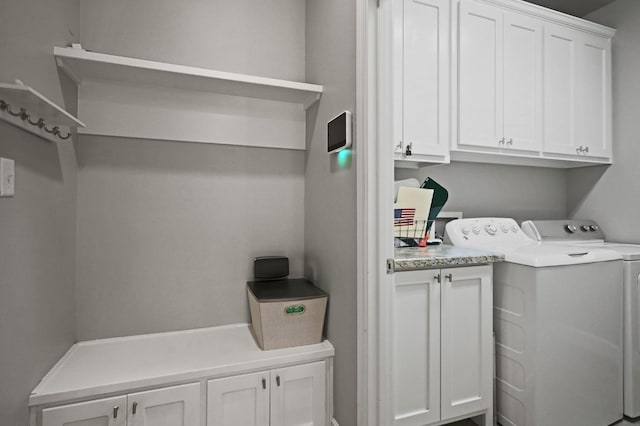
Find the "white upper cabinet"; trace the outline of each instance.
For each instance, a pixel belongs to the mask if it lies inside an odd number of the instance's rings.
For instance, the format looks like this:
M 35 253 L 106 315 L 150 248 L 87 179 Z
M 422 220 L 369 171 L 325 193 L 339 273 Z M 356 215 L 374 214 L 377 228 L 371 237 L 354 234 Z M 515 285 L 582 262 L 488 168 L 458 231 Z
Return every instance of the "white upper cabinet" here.
M 503 71 L 502 67 L 503 57 L 503 14 L 499 9 L 472 1 L 464 0 L 460 2 L 459 21 L 459 44 L 458 49 L 459 61 L 458 65 L 459 69 L 458 91 L 459 95 L 459 144 L 466 145 L 497 148 L 504 144 L 503 131 Z
M 611 118 L 611 40 L 606 38 L 590 34 L 581 34 L 579 46 L 579 64 L 580 78 L 579 93 L 581 97 L 579 101 L 580 123 L 578 135 L 578 142 L 582 147 L 582 153 L 588 156 L 611 157 L 612 149 L 611 143 L 612 139 Z
M 543 42 L 543 26 L 541 21 L 515 13 L 507 12 L 504 15 L 504 57 L 503 70 L 504 94 L 504 121 L 503 134 L 507 148 L 532 151 L 539 151 L 542 147 L 542 103 L 543 93 L 542 76 Z
M 392 44 L 393 68 L 393 83 L 394 148 L 397 160 L 447 162 L 449 157 L 450 125 L 449 105 L 450 69 L 449 59 L 450 49 L 449 35 L 450 31 L 450 0 L 398 0 L 393 3 L 392 9 L 394 30 Z
M 610 28 L 517 0 L 380 0 L 379 43 L 379 137 L 394 151 L 395 167 L 413 167 L 427 164 L 448 163 L 452 160 L 565 168 L 607 163 L 612 162 L 611 101 L 611 40 L 616 32 Z
M 545 38 L 545 152 L 591 158 L 589 157 L 611 158 L 612 153 L 611 116 L 611 42 L 610 38 L 582 32 L 558 25 L 547 24 Z
M 545 123 L 545 137 L 544 150 L 551 153 L 564 154 L 576 154 L 577 140 L 576 134 L 577 126 L 577 108 L 578 60 L 579 32 L 563 26 L 548 23 L 545 27 L 545 39 L 544 43 L 545 57 L 544 79 L 545 83 L 544 117 Z
M 459 144 L 463 145 L 507 150 L 514 149 L 530 151 L 540 151 L 542 143 L 542 23 L 529 17 L 470 0 L 462 0 L 460 4 L 459 49 Z

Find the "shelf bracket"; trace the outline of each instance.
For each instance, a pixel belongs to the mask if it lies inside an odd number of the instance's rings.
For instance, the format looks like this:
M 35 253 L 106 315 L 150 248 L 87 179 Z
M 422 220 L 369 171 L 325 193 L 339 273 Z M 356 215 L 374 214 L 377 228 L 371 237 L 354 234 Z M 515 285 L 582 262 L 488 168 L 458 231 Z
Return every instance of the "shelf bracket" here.
M 81 85 L 82 81 L 82 80 L 65 62 L 63 58 L 57 57 L 56 58 L 56 63 L 59 69 L 61 69 L 71 80 L 75 82 L 76 85 Z
M 320 100 L 321 94 L 318 93 L 310 96 L 306 99 L 303 105 L 303 107 L 304 111 L 305 111 L 313 105 Z

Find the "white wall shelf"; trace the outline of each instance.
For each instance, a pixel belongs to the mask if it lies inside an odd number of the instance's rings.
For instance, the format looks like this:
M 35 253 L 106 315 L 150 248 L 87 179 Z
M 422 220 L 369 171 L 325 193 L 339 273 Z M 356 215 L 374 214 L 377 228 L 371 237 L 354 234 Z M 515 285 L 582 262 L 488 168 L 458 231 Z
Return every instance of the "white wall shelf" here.
M 51 142 L 58 142 L 69 138 L 71 128 L 84 127 L 82 122 L 49 99 L 32 88 L 19 82 L 14 84 L 0 83 L 0 118 L 24 130 L 39 136 Z
M 201 91 L 303 104 L 305 109 L 318 101 L 323 90 L 321 85 L 206 69 L 93 52 L 81 48 L 69 47 L 65 48 L 55 47 L 54 52 L 58 66 L 79 85 L 88 80 L 112 80 L 138 84 L 152 85 L 189 90 Z
M 323 89 L 320 85 L 212 70 L 92 52 L 76 47 L 54 47 L 54 54 L 59 68 L 78 84 L 78 107 L 80 118 L 88 125 L 78 133 L 106 136 L 234 145 L 305 150 L 306 109 L 318 101 Z

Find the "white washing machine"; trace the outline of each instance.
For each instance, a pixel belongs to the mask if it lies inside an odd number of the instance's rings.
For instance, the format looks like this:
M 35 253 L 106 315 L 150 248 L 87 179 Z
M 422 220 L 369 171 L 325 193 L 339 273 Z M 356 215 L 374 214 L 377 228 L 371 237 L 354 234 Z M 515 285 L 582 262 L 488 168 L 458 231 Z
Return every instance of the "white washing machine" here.
M 636 245 L 607 242 L 604 233 L 594 220 L 544 220 L 540 221 L 527 221 L 522 223 L 522 228 L 525 233 L 535 240 L 547 243 L 568 243 L 590 248 L 597 247 L 613 250 L 621 254 L 623 261 L 623 283 L 624 299 L 623 303 L 624 333 L 624 415 L 634 418 L 640 417 L 640 269 L 640 245 Z
M 507 426 L 606 426 L 623 418 L 622 383 L 622 262 L 620 254 L 611 250 L 539 243 L 526 236 L 514 220 L 506 218 L 478 218 L 450 221 L 446 227 L 446 240 L 454 245 L 500 252 L 505 255 L 505 262 L 494 264 L 494 324 L 496 336 L 496 369 L 497 417 L 500 424 Z

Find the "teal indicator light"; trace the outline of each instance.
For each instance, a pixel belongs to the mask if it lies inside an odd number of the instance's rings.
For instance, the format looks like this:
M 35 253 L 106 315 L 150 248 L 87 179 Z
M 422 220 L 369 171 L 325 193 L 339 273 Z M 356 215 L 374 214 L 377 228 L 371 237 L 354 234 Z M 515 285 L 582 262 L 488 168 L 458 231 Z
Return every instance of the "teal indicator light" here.
M 352 153 L 350 149 L 343 149 L 337 153 L 337 165 L 341 168 L 348 168 L 351 164 Z

